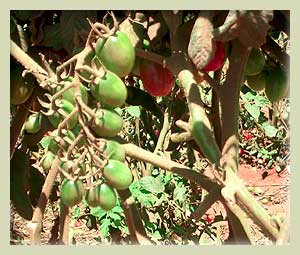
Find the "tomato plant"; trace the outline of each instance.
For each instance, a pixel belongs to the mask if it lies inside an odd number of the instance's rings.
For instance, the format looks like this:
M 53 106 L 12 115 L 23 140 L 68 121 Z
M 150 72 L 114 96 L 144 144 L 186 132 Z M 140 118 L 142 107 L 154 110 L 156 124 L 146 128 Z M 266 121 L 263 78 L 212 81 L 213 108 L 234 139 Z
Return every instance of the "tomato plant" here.
M 99 38 L 96 45 L 96 54 L 107 69 L 118 75 L 119 77 L 123 77 L 129 74 L 134 65 L 135 57 L 134 49 L 127 35 L 121 31 L 117 31 L 115 34 L 106 39 Z
M 174 82 L 173 75 L 171 71 L 161 65 L 160 64 L 148 61 L 141 61 L 140 66 L 140 77 L 143 83 L 143 85 L 145 89 L 150 95 L 155 96 L 167 96 L 172 90 Z
M 225 55 L 225 50 L 223 42 L 217 41 L 215 45 L 216 45 L 216 47 L 215 52 L 213 57 L 210 61 L 203 69 L 203 71 L 215 71 L 219 69 L 223 64 L 224 63 L 226 54 Z

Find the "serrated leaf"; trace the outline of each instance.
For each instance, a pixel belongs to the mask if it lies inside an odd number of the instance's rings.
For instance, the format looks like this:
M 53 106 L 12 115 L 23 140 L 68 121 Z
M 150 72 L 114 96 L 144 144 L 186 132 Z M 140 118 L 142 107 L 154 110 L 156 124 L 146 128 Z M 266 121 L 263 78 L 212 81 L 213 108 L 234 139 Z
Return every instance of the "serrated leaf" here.
M 109 217 L 115 221 L 116 220 L 121 220 L 121 219 L 120 215 L 114 212 L 110 211 L 109 210 L 108 215 Z
M 109 227 L 111 224 L 111 223 L 110 219 L 103 219 L 101 222 L 101 224 L 99 228 L 101 234 L 103 238 L 106 238 L 108 236 L 109 232 Z
M 148 191 L 156 194 L 164 191 L 164 186 L 160 178 L 155 178 L 152 176 L 146 176 L 140 179 L 140 183 L 141 187 Z
M 152 193 L 145 193 L 141 192 L 137 198 L 140 203 L 145 204 L 143 205 L 147 208 L 148 207 L 152 207 L 155 203 L 157 199 Z
M 255 105 L 259 107 L 264 107 L 270 104 L 270 102 L 266 97 L 257 95 L 254 99 Z
M 247 103 L 244 104 L 245 109 L 247 110 L 252 117 L 256 120 L 258 120 L 259 114 L 260 116 L 260 111 L 259 107 L 258 107 L 255 105 L 253 104 L 252 106 L 251 104 L 247 102 Z
M 91 214 L 96 217 L 100 219 L 101 218 L 107 214 L 107 212 L 99 207 L 94 207 L 92 208 L 91 209 Z
M 127 106 L 127 111 L 130 115 L 134 117 L 138 117 L 139 118 L 141 114 L 139 106 L 129 106 L 128 108 Z
M 264 122 L 262 125 L 263 128 L 265 132 L 265 135 L 271 138 L 276 136 L 277 132 L 277 129 L 269 123 L 268 122 Z
M 116 213 L 120 213 L 124 212 L 123 208 L 120 206 L 115 206 L 111 211 Z
M 180 202 L 178 203 L 183 204 L 185 202 L 186 198 L 186 191 L 187 191 L 186 187 L 182 186 L 177 186 L 174 191 L 173 198 L 174 200 Z
M 113 109 L 121 116 L 123 112 L 123 110 L 119 107 Z
M 157 230 L 153 233 L 152 238 L 152 239 L 157 240 L 163 239 L 162 238 L 162 237 L 159 231 Z

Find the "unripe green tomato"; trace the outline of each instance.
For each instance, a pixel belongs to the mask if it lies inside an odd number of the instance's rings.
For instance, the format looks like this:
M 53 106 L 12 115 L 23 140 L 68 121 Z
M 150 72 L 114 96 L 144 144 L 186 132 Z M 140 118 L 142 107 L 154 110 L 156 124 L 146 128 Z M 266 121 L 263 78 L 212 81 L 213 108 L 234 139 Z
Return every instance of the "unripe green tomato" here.
M 250 76 L 259 74 L 263 69 L 265 65 L 265 58 L 263 52 L 258 48 L 252 48 L 252 49 L 249 55 L 247 63 L 245 69 L 245 75 Z
M 99 189 L 99 206 L 104 210 L 108 211 L 115 207 L 117 202 L 117 198 L 115 190 L 105 183 L 101 183 Z
M 107 71 L 106 74 L 97 81 L 97 84 L 93 84 L 91 87 L 91 92 L 95 99 L 102 103 L 104 105 L 109 107 L 114 108 L 118 107 L 124 104 L 127 97 L 127 90 L 125 85 L 123 82 L 117 75 L 110 71 Z
M 71 88 L 64 92 L 62 97 L 65 101 L 66 100 L 75 106 L 76 102 L 75 97 L 75 88 Z M 80 89 L 82 101 L 86 104 L 88 104 L 88 92 L 86 87 L 82 84 L 80 84 Z M 74 78 L 72 77 L 68 77 L 64 82 L 64 84 L 62 85 L 57 86 L 56 91 L 57 92 L 69 85 L 74 81 Z
M 262 72 L 256 75 L 251 76 L 247 76 L 247 85 L 252 89 L 256 91 L 260 91 L 264 89 L 265 89 L 266 83 L 266 74 L 263 70 Z
M 129 74 L 134 64 L 135 56 L 135 51 L 127 35 L 121 31 L 117 31 L 114 35 L 112 35 L 106 39 L 99 38 L 96 44 L 96 54 L 104 66 L 109 70 L 113 72 L 119 76 L 119 77 L 123 77 Z
M 70 114 L 73 111 L 74 107 L 69 101 L 63 99 L 58 103 L 58 107 L 64 111 L 66 115 Z M 56 128 L 58 127 L 58 126 L 65 117 L 66 116 L 63 116 L 58 112 L 57 111 L 53 113 L 53 115 L 47 117 L 52 125 Z M 66 128 L 71 129 L 73 129 L 76 125 L 78 122 L 78 113 L 76 113 L 68 120 Z
M 41 166 L 45 172 L 47 172 L 51 169 L 53 162 L 55 158 L 55 156 L 51 151 L 47 151 L 41 160 Z
M 60 196 L 61 200 L 66 206 L 71 207 L 75 206 L 75 205 L 80 203 L 83 197 L 83 185 L 81 181 L 79 180 L 74 181 L 72 180 L 65 179 L 62 183 L 61 187 Z
M 117 142 L 112 140 L 108 140 L 105 146 L 104 152 L 103 152 L 105 156 L 106 156 L 110 159 L 118 160 L 119 161 L 124 162 L 125 160 L 125 151 L 121 145 Z
M 96 117 L 95 124 L 91 126 L 91 127 L 96 134 L 101 137 L 108 138 L 116 136 L 116 135 L 121 131 L 123 122 L 121 117 L 116 111 L 107 109 L 98 109 L 96 113 L 97 119 Z
M 93 186 L 86 191 L 85 195 L 85 199 L 89 206 L 91 207 L 95 207 L 99 206 L 99 185 L 95 185 L 97 186 Z
M 132 174 L 129 168 L 123 163 L 117 160 L 109 160 L 103 170 L 103 175 L 108 185 L 119 190 L 123 190 L 128 188 L 132 182 L 133 178 Z
M 85 198 L 89 206 L 94 207 L 100 206 L 102 209 L 108 211 L 115 207 L 117 201 L 117 197 L 115 191 L 110 186 L 105 183 L 104 183 L 94 186 L 88 190 L 86 192 Z
M 282 68 L 278 67 L 268 71 L 266 78 L 266 83 L 265 92 L 268 98 L 271 102 L 277 102 L 286 97 L 288 92 L 289 86 L 288 75 Z
M 39 113 L 35 113 L 30 115 L 24 124 L 24 129 L 29 133 L 37 133 L 41 128 L 41 114 Z

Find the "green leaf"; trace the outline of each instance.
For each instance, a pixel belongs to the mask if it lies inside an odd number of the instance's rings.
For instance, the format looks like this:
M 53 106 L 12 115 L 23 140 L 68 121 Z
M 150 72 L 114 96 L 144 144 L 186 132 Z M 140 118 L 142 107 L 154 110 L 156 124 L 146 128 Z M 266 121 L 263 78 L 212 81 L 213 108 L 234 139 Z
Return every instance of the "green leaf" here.
M 244 105 L 245 108 L 249 113 L 255 120 L 258 120 L 259 114 L 260 116 L 260 111 L 259 107 L 258 107 L 255 105 L 251 105 L 250 103 L 246 102 Z
M 109 232 L 109 227 L 111 224 L 111 223 L 110 219 L 105 219 L 101 221 L 101 224 L 99 228 L 101 234 L 103 238 L 106 238 L 108 236 Z
M 48 150 L 49 143 L 51 138 L 50 136 L 44 136 L 40 142 L 41 146 L 46 150 Z
M 141 187 L 150 192 L 155 193 L 155 194 L 160 193 L 164 191 L 164 186 L 160 178 L 155 178 L 152 176 L 147 176 L 140 179 L 140 183 Z
M 173 198 L 176 202 L 177 201 L 181 204 L 183 204 L 185 202 L 186 198 L 186 191 L 187 191 L 186 187 L 181 186 L 177 186 L 174 191 Z
M 267 98 L 263 96 L 258 95 L 254 98 L 255 104 L 257 107 L 264 107 L 270 104 L 270 102 Z
M 121 216 L 118 214 L 111 211 L 109 211 L 108 214 L 109 217 L 115 221 L 116 220 L 121 220 Z
M 75 219 L 79 217 L 80 215 L 81 210 L 80 207 L 76 206 L 78 207 L 75 207 L 73 214 L 72 218 L 73 217 Z
M 120 213 L 124 212 L 123 208 L 120 206 L 115 206 L 111 211 L 116 213 Z
M 152 238 L 152 239 L 157 240 L 163 239 L 162 238 L 162 237 L 159 231 L 157 230 L 153 233 Z
M 91 214 L 96 217 L 100 219 L 101 218 L 107 214 L 107 212 L 99 207 L 94 207 L 92 208 L 91 209 Z
M 137 198 L 139 202 L 144 204 L 145 207 L 152 207 L 155 203 L 157 199 L 152 193 L 145 193 L 141 192 L 139 196 Z
M 119 107 L 113 109 L 121 116 L 123 112 L 123 110 Z
M 268 122 L 264 122 L 262 125 L 263 128 L 265 132 L 265 135 L 271 138 L 276 136 L 277 132 L 277 129 Z
M 139 106 L 129 106 L 127 109 L 127 111 L 131 116 L 136 117 L 140 117 L 141 114 Z

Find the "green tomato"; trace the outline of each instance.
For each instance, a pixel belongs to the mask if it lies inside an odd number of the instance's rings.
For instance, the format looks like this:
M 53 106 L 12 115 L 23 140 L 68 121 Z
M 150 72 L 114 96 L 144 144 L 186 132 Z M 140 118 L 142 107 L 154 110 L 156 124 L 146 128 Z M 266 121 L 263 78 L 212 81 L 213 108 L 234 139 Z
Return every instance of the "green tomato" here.
M 118 160 L 119 161 L 124 162 L 125 160 L 125 151 L 121 145 L 117 142 L 112 140 L 108 140 L 105 146 L 104 152 L 103 152 L 105 156 L 106 156 L 110 159 Z
M 30 115 L 24 124 L 24 129 L 29 133 L 37 133 L 41 128 L 41 114 L 39 113 L 35 113 Z
M 45 172 L 47 172 L 51 169 L 53 162 L 55 158 L 55 156 L 51 151 L 47 151 L 41 160 L 41 166 Z
M 83 185 L 81 181 L 79 180 L 74 181 L 72 180 L 65 179 L 62 183 L 61 187 L 60 196 L 61 200 L 66 206 L 71 207 L 75 206 L 75 205 L 80 203 L 83 197 Z
M 106 74 L 97 81 L 97 84 L 93 84 L 91 87 L 91 92 L 95 99 L 97 100 L 104 105 L 109 107 L 114 108 L 118 107 L 124 104 L 127 97 L 127 90 L 125 85 L 121 79 L 115 74 L 113 72 L 107 71 Z
M 69 102 L 73 105 L 77 104 L 76 103 L 75 96 L 75 88 L 71 88 L 64 92 L 62 97 L 63 99 L 68 101 Z M 88 92 L 86 87 L 82 84 L 80 84 L 80 89 L 82 100 L 85 104 L 88 104 Z M 64 83 L 63 85 L 59 85 L 56 89 L 56 92 L 60 91 L 60 90 L 69 85 L 74 81 L 74 78 L 72 77 L 68 77 Z
M 266 83 L 265 92 L 268 98 L 271 102 L 277 102 L 286 97 L 288 92 L 289 86 L 288 76 L 287 73 L 281 68 L 280 67 L 269 70 L 266 77 Z
M 258 48 L 252 48 L 252 49 L 249 55 L 247 63 L 245 69 L 245 75 L 250 76 L 259 74 L 263 69 L 265 65 L 265 58 L 263 52 Z
M 115 192 L 114 189 L 105 183 L 104 183 L 91 187 L 86 193 L 85 198 L 89 206 L 94 207 L 100 206 L 103 209 L 107 211 L 110 210 L 115 207 L 117 201 L 117 197 Z
M 264 89 L 265 89 L 266 83 L 266 74 L 263 70 L 262 72 L 256 75 L 251 76 L 247 76 L 247 85 L 252 89 L 256 91 L 260 91 Z
M 128 75 L 133 67 L 135 59 L 135 51 L 127 35 L 121 31 L 117 31 L 114 35 L 112 35 L 106 39 L 99 38 L 96 44 L 96 54 L 104 66 L 109 70 L 121 77 Z
M 133 178 L 132 174 L 129 168 L 123 163 L 117 160 L 109 160 L 103 170 L 103 175 L 108 185 L 119 190 L 123 190 L 128 188 L 132 182 Z
M 47 117 L 52 125 L 56 128 L 58 127 L 58 126 L 65 117 L 66 116 L 63 116 L 57 111 L 53 113 L 53 115 Z M 58 107 L 64 111 L 66 115 L 70 114 L 73 111 L 74 107 L 69 101 L 63 99 L 59 102 Z M 76 126 L 76 125 L 78 122 L 78 113 L 75 113 L 69 120 L 67 123 L 68 126 L 65 128 L 72 129 Z
M 91 127 L 96 134 L 101 137 L 108 138 L 116 136 L 121 130 L 122 128 L 122 119 L 121 117 L 116 111 L 107 109 L 99 109 L 95 112 L 97 117 L 94 124 Z

